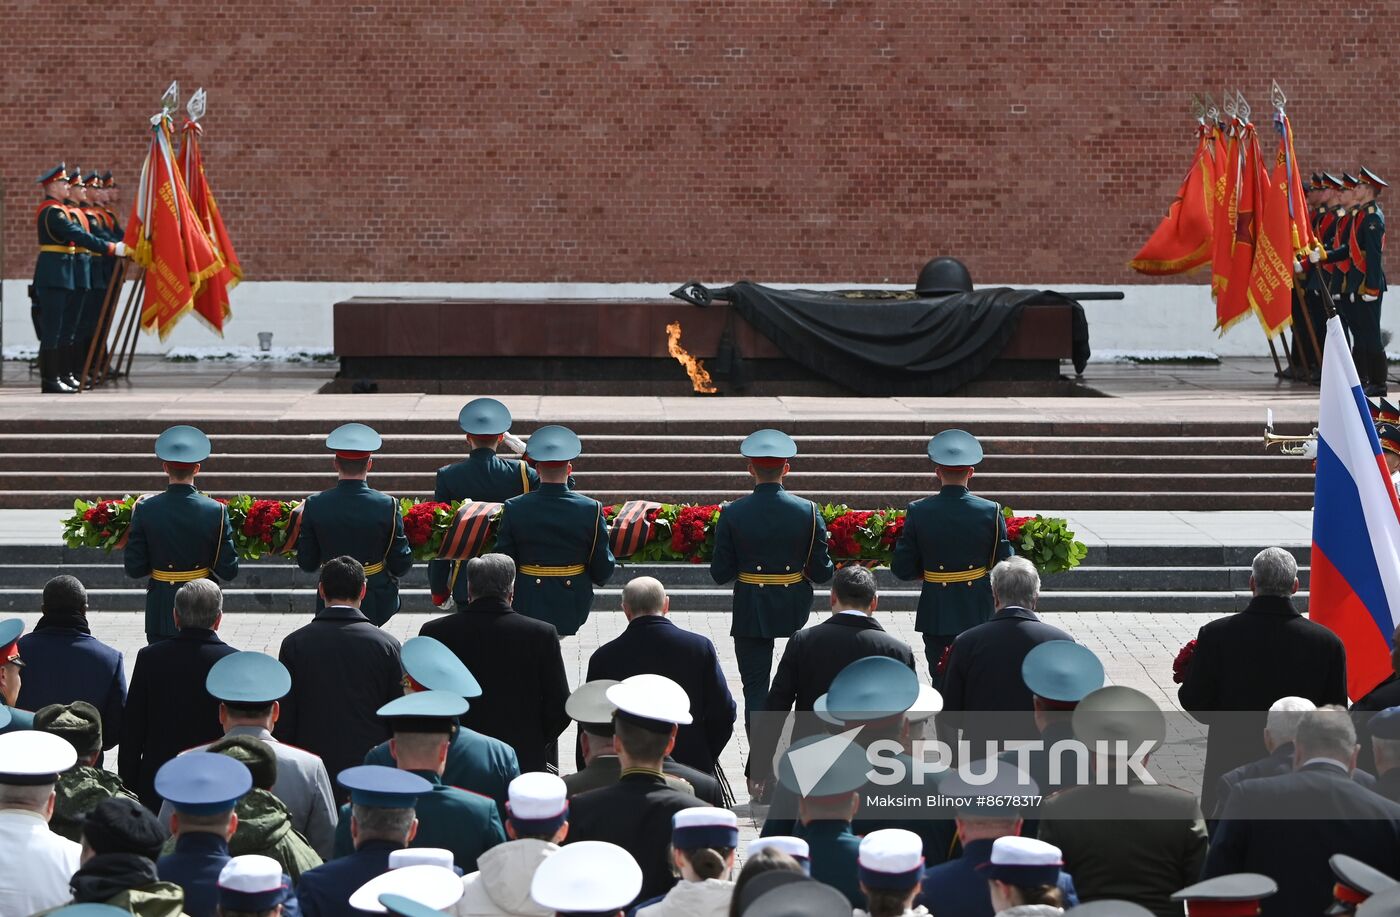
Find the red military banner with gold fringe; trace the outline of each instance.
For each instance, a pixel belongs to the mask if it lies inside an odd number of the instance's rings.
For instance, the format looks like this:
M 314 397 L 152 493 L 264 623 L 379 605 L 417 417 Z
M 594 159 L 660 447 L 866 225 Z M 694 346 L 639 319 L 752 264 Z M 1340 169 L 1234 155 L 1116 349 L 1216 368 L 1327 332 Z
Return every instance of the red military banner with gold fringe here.
M 1290 211 L 1289 190 L 1289 161 L 1286 135 L 1281 132 L 1277 150 L 1267 180 L 1261 182 L 1259 188 L 1257 232 L 1247 291 L 1250 308 L 1255 313 L 1269 338 L 1275 337 L 1292 323 L 1294 269 L 1294 228 Z
M 1226 272 L 1217 295 L 1217 326 L 1221 335 L 1252 312 L 1247 291 L 1251 273 L 1258 229 L 1258 203 L 1261 168 L 1257 138 L 1253 124 L 1243 124 L 1240 137 L 1239 166 L 1234 208 L 1233 235 L 1225 268 Z
M 1166 215 L 1128 266 L 1140 273 L 1157 276 L 1182 273 L 1207 263 L 1211 259 L 1212 217 L 1210 202 L 1214 191 L 1214 175 L 1213 140 L 1206 129 L 1202 129 L 1193 161 Z
M 194 311 L 221 333 L 224 324 L 231 314 L 228 292 L 236 286 L 242 277 L 242 269 L 208 183 L 200 143 L 203 128 L 197 121 L 187 120 L 183 126 L 180 162 L 194 213 L 223 262 L 223 268 L 211 277 L 195 298 Z
M 1239 125 L 1235 124 L 1219 135 L 1216 186 L 1216 195 L 1214 200 L 1212 252 L 1212 271 L 1211 290 L 1217 304 L 1217 327 L 1221 327 L 1220 296 L 1228 284 L 1230 255 L 1232 251 L 1237 214 L 1240 159 Z
M 146 270 L 145 289 L 140 323 L 146 331 L 156 331 L 163 341 L 183 315 L 193 309 L 195 298 L 206 281 L 222 268 L 222 262 L 194 213 L 181 174 L 175 163 L 169 117 L 161 117 L 153 127 L 153 136 L 124 240 L 134 260 Z

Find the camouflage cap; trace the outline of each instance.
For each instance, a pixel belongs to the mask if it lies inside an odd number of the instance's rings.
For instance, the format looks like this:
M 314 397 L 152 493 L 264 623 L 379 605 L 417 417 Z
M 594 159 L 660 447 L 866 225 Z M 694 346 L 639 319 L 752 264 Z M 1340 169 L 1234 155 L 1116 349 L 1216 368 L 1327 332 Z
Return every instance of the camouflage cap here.
M 103 742 L 101 715 L 93 705 L 83 701 L 76 701 L 70 704 L 52 704 L 39 709 L 34 716 L 34 729 L 62 737 L 71 744 L 80 757 L 86 757 L 101 751 Z
M 276 783 L 278 767 L 275 753 L 269 744 L 254 736 L 246 735 L 228 736 L 208 747 L 208 751 L 228 755 L 246 766 L 252 775 L 254 789 L 271 790 Z

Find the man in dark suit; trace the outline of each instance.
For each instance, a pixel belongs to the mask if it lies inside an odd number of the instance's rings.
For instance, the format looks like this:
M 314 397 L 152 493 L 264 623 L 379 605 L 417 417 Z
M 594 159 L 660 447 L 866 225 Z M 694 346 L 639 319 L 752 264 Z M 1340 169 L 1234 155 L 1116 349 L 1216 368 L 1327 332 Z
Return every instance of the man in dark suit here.
M 337 557 L 326 562 L 321 569 L 319 592 L 326 606 L 312 621 L 283 638 L 278 657 L 293 677 L 291 691 L 281 702 L 281 717 L 275 729 L 276 738 L 319 755 L 331 775 L 358 764 L 376 744 L 388 738 L 388 728 L 375 711 L 403 693 L 399 641 L 372 624 L 358 609 L 366 591 L 366 578 L 361 563 L 350 557 Z
M 487 554 L 468 561 L 465 578 L 471 599 L 458 611 L 425 623 L 419 634 L 437 639 L 451 650 L 481 684 L 482 697 L 460 718 L 463 726 L 507 743 L 514 749 L 521 771 L 545 770 L 548 748 L 570 723 L 564 707 L 570 691 L 555 626 L 515 612 L 511 605 L 515 588 L 515 563 L 504 554 Z
M 786 492 L 782 481 L 790 470 L 789 460 L 797 456 L 797 445 L 787 434 L 768 428 L 754 432 L 742 442 L 740 450 L 756 483 L 753 492 L 726 506 L 716 522 L 710 572 L 716 584 L 734 582 L 732 632 L 744 699 L 746 729 L 752 712 L 762 710 L 768 694 L 775 638 L 789 638 L 804 626 L 811 612 L 814 583 L 826 583 L 833 573 L 824 521 L 815 503 Z
M 577 771 L 563 777 L 569 797 L 618 783 L 622 772 L 613 720 L 617 707 L 606 698 L 607 690 L 620 682 L 608 679 L 585 682 L 571 694 L 566 705 L 567 714 L 577 723 L 580 744 L 581 764 Z M 717 778 L 676 761 L 668 754 L 663 758 L 661 768 L 667 784 L 676 790 L 696 796 L 710 806 L 726 807 L 729 803 Z
M 878 604 L 876 584 L 872 572 L 859 565 L 849 565 L 835 572 L 830 593 L 831 616 L 822 622 L 793 634 L 786 645 L 764 705 L 764 711 L 775 715 L 764 727 L 753 732 L 754 783 L 769 776 L 779 734 L 776 714 L 790 711 L 811 712 L 818 698 L 827 693 L 834 678 L 853 661 L 870 656 L 888 656 L 915 670 L 914 652 L 906 643 L 885 631 L 874 615 Z M 812 733 L 811 718 L 797 717 L 794 741 Z
M 1022 678 L 1022 667 L 1027 654 L 1037 645 L 1054 640 L 1073 640 L 1067 632 L 1041 621 L 1035 612 L 1040 586 L 1039 574 L 1032 563 L 1023 557 L 1012 557 L 996 565 L 989 578 L 997 613 L 988 621 L 961 633 L 952 645 L 943 676 L 944 711 L 939 731 L 961 728 L 972 759 L 986 757 L 985 742 L 1037 738 L 1039 734 L 1034 721 L 1034 696 Z M 951 738 L 952 732 L 943 732 L 944 738 Z M 982 714 L 996 712 L 992 718 Z
M 382 436 L 364 424 L 352 423 L 339 426 L 327 437 L 326 446 L 335 452 L 334 466 L 340 480 L 335 487 L 308 497 L 301 511 L 300 534 L 295 546 L 298 566 L 307 573 L 319 570 L 324 559 L 348 555 L 361 561 L 367 578 L 367 590 L 359 611 L 373 623 L 382 627 L 400 608 L 398 580 L 412 568 L 412 553 L 405 535 L 398 500 L 368 486 L 367 477 L 373 465 L 372 454 L 382 446 Z M 325 605 L 317 595 L 317 612 Z
M 1245 781 L 1232 791 L 1205 865 L 1206 878 L 1240 872 L 1262 873 L 1278 882 L 1279 894 L 1263 903 L 1262 917 L 1301 917 L 1320 914 L 1331 904 L 1334 879 L 1327 860 L 1335 854 L 1346 854 L 1384 872 L 1393 872 L 1400 859 L 1400 805 L 1358 785 L 1350 776 L 1357 754 L 1355 730 L 1343 707 L 1326 707 L 1304 714 L 1295 739 L 1294 772 L 1278 776 Z
M 606 840 L 629 851 L 642 869 L 643 883 L 636 901 L 645 901 L 665 894 L 675 882 L 670 847 L 673 815 L 680 810 L 705 805 L 699 798 L 669 787 L 662 769 L 664 758 L 674 744 L 677 725 L 691 720 L 687 698 L 682 687 L 658 675 L 641 675 L 608 688 L 607 697 L 617 708 L 613 721 L 623 773 L 617 783 L 573 797 L 570 804 L 570 831 L 565 843 Z
M 1357 767 L 1371 773 L 1376 771 L 1368 724 L 1373 714 L 1391 707 L 1400 706 L 1400 673 L 1400 642 L 1400 627 L 1392 634 L 1391 653 L 1392 674 L 1352 705 L 1350 709 L 1357 731 L 1360 748 Z
M 122 714 L 128 693 L 122 653 L 92 636 L 87 619 L 87 593 L 82 583 L 72 575 L 61 575 L 50 580 L 44 587 L 40 618 L 33 631 L 19 638 L 18 648 L 27 666 L 16 705 L 24 710 L 35 711 L 52 704 L 70 704 L 76 701 L 88 702 L 101 713 L 105 749 L 115 746 L 120 738 Z
M 983 460 L 983 449 L 977 439 L 961 429 L 940 432 L 928 443 L 928 452 L 941 486 L 939 492 L 909 505 L 902 533 L 893 553 L 890 570 L 899 580 L 923 580 L 914 628 L 923 635 L 933 685 L 941 690 L 943 677 L 940 662 L 958 634 L 988 620 L 996 608 L 989 585 L 989 571 L 999 561 L 1013 555 L 1000 505 L 973 495 L 968 488 L 976 465 Z
M 148 578 L 145 626 L 148 643 L 173 636 L 177 628 L 171 614 L 176 593 L 183 583 L 212 576 L 223 582 L 236 578 L 239 563 L 226 506 L 196 491 L 194 480 L 213 449 L 208 437 L 195 427 L 180 425 L 165 430 L 156 441 L 155 451 L 170 482 L 164 492 L 145 497 L 133 508 L 122 562 L 128 578 Z
M 1211 814 L 1212 820 L 1218 820 L 1222 815 L 1231 793 L 1244 780 L 1276 776 L 1293 772 L 1294 743 L 1298 726 L 1304 714 L 1317 708 L 1312 702 L 1304 698 L 1286 697 L 1278 700 L 1269 708 L 1262 742 L 1268 753 L 1265 757 L 1246 763 L 1229 771 L 1220 777 L 1217 788 L 1214 808 Z
M 539 488 L 506 501 L 497 524 L 497 551 L 514 559 L 521 580 L 517 585 L 513 606 L 522 614 L 553 624 L 561 636 L 575 635 L 587 619 L 593 603 L 593 587 L 606 584 L 615 566 L 600 502 L 568 489 L 573 462 L 582 452 L 580 437 L 563 426 L 543 426 L 530 437 L 526 454 L 537 466 L 541 479 Z
M 1278 547 L 1267 548 L 1254 557 L 1251 585 L 1254 598 L 1243 612 L 1205 624 L 1200 631 L 1177 698 L 1183 707 L 1209 728 L 1202 798 L 1204 810 L 1213 811 L 1219 776 L 1235 767 L 1259 759 L 1265 752 L 1261 739 L 1268 709 L 1279 697 L 1300 696 L 1318 705 L 1347 703 L 1346 658 L 1341 640 L 1329 629 L 1305 619 L 1294 607 L 1290 597 L 1298 589 L 1297 564 L 1291 554 Z M 1225 723 L 1219 711 L 1233 712 Z
M 213 580 L 197 579 L 184 584 L 174 596 L 174 620 L 178 627 L 176 637 L 145 646 L 137 653 L 123 716 L 118 753 L 118 772 L 123 782 L 152 811 L 159 811 L 161 800 L 154 788 L 155 774 L 164 763 L 190 747 L 218 739 L 224 733 L 219 718 L 219 702 L 204 689 L 208 672 L 218 660 L 237 651 L 220 640 L 216 633 L 221 620 L 222 594 Z
M 489 398 L 477 398 L 465 405 L 459 413 L 459 426 L 467 436 L 471 451 L 466 459 L 438 469 L 435 480 L 434 501 L 450 503 L 465 500 L 502 504 L 511 498 L 536 490 L 541 482 L 538 473 L 522 460 L 500 458 L 496 453 L 502 442 L 520 442 L 512 437 L 507 439 L 512 420 L 509 410 L 499 401 Z M 451 596 L 460 607 L 470 601 L 462 561 L 432 560 L 428 566 L 430 589 L 434 605 L 444 606 Z
M 1373 759 L 1377 774 L 1374 790 L 1394 802 L 1400 802 L 1400 706 L 1384 710 L 1372 717 L 1369 723 L 1373 750 Z M 1364 773 L 1356 770 L 1354 776 Z
M 732 734 L 737 712 L 713 644 L 702 635 L 681 629 L 668 618 L 669 600 L 661 583 L 652 577 L 638 577 L 625 585 L 621 603 L 629 624 L 621 635 L 598 648 L 589 659 L 586 681 L 606 679 L 620 681 L 637 674 L 663 674 L 680 684 L 689 698 L 693 723 L 679 726 L 672 758 L 709 775 L 713 771 Z

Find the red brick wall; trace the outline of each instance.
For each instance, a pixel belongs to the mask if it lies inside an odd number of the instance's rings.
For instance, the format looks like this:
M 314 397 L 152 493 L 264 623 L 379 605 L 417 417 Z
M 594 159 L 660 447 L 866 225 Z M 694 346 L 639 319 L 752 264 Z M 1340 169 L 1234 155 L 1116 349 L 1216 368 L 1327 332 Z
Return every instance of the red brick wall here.
M 1239 85 L 1266 126 L 1268 79 L 1285 84 L 1304 169 L 1369 167 L 1400 180 L 1393 75 L 1400 56 L 1400 3 L 1329 4 L 1327 21 L 1294 0 L 951 2 L 940 0 L 413 0 L 93 3 L 60 7 L 23 1 L 0 32 L 0 158 L 5 186 L 5 277 L 24 276 L 32 268 L 34 177 L 53 161 L 115 167 L 131 189 L 146 144 L 144 127 L 169 79 L 210 92 L 205 147 L 209 173 L 251 279 L 397 281 L 734 279 L 911 281 L 924 259 L 944 253 L 964 256 L 977 278 L 1015 282 L 1131 282 L 1125 265 L 1169 202 L 1193 151 L 1187 93 Z M 61 39 L 76 20 L 103 38 L 73 54 Z

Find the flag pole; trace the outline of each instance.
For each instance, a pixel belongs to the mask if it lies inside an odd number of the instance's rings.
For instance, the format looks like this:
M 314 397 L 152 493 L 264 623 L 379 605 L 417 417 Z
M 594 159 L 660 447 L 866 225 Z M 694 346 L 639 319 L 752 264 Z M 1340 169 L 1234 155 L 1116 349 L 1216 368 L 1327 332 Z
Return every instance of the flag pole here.
M 93 387 L 89 380 L 100 347 L 106 347 L 106 334 L 109 329 L 112 311 L 114 307 L 114 299 L 119 299 L 119 294 L 113 294 L 123 287 L 125 271 L 125 259 L 117 259 L 104 296 L 99 314 L 96 332 L 89 343 L 81 375 L 79 377 L 79 392 L 86 391 Z

